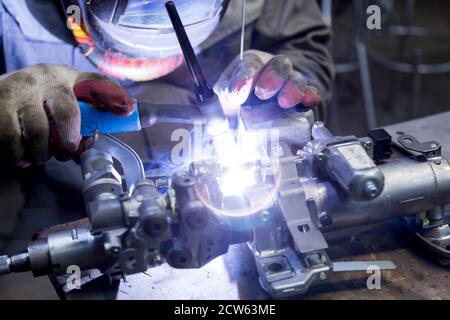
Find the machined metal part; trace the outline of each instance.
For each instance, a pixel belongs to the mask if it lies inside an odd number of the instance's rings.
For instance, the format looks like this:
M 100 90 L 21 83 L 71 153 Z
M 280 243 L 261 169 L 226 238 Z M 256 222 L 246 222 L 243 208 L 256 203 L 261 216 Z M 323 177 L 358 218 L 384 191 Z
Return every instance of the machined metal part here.
M 384 185 L 384 178 L 382 173 L 371 158 L 373 144 L 370 139 L 358 139 L 355 137 L 335 137 L 324 127 L 322 122 L 318 122 L 313 125 L 312 130 L 312 135 L 314 139 L 311 143 L 317 145 L 313 152 L 319 162 L 319 166 L 326 175 L 331 179 L 337 182 L 341 187 L 353 200 L 360 201 L 367 201 L 375 198 L 382 192 Z
M 312 215 L 308 207 L 307 197 L 299 179 L 297 168 L 294 158 L 289 149 L 288 145 L 285 144 L 281 146 L 284 154 L 281 158 L 279 171 L 280 175 L 280 184 L 278 190 L 279 195 L 277 203 L 284 217 L 296 247 L 300 253 L 307 253 L 316 251 L 328 248 L 328 246 L 321 232 L 319 231 L 318 216 Z
M 328 145 L 323 151 L 323 159 L 321 165 L 323 169 L 327 173 L 329 177 L 336 181 L 351 198 L 358 201 L 371 200 L 375 198 L 382 192 L 384 185 L 384 176 L 368 155 L 359 141 L 350 141 L 333 145 Z
M 230 244 L 244 242 L 252 238 L 249 233 L 250 227 L 248 222 L 245 218 L 239 219 L 228 219 L 216 213 L 211 207 L 220 208 L 220 204 L 223 200 L 217 185 L 215 177 L 210 175 L 206 172 L 201 173 L 201 174 L 194 176 L 187 172 L 174 175 L 172 185 L 176 195 L 176 204 L 179 221 L 179 232 L 176 236 L 172 238 L 165 251 L 165 255 L 168 263 L 172 266 L 178 268 L 198 268 L 209 262 L 216 257 L 227 252 Z M 236 221 L 232 220 L 238 220 L 239 228 L 234 228 Z
M 296 252 L 289 248 L 286 249 L 273 256 L 263 257 L 257 256 L 255 260 L 260 278 L 260 284 L 273 298 L 283 298 L 304 293 L 315 281 L 326 280 L 330 271 L 330 267 L 328 258 L 324 252 L 316 253 L 308 259 L 301 259 Z
M 277 201 L 277 208 L 285 221 L 277 227 L 256 230 L 255 238 L 251 246 L 255 257 L 262 285 L 271 294 L 277 297 L 299 293 L 308 288 L 312 270 L 303 271 L 310 277 L 303 278 L 299 283 L 296 271 L 305 269 L 302 260 L 309 253 L 303 249 L 307 244 L 311 245 L 312 238 L 296 238 L 297 234 L 292 232 L 290 226 L 306 212 L 310 220 L 308 226 L 312 225 L 321 238 L 315 238 L 312 245 L 318 245 L 322 242 L 316 239 L 328 238 L 328 233 L 361 225 L 369 225 L 396 217 L 413 215 L 422 212 L 428 212 L 427 216 L 432 217 L 435 223 L 427 233 L 431 244 L 440 244 L 438 251 L 446 250 L 448 222 L 443 219 L 442 207 L 450 201 L 449 176 L 449 162 L 437 153 L 427 160 L 410 157 L 402 157 L 381 163 L 376 168 L 380 173 L 383 183 L 376 197 L 356 198 L 346 189 L 346 184 L 336 183 L 337 177 L 331 176 L 328 170 L 314 170 L 326 159 L 314 155 L 319 155 L 330 146 L 338 148 L 350 144 L 363 148 L 357 152 L 365 157 L 352 159 L 344 156 L 340 161 L 367 161 L 367 168 L 375 168 L 374 163 L 365 159 L 371 146 L 364 143 L 372 141 L 368 139 L 353 139 L 333 137 L 330 132 L 320 125 L 313 127 L 312 136 L 318 140 L 304 147 L 304 151 L 296 158 L 285 148 L 279 163 L 290 163 L 290 172 L 284 164 L 281 171 L 289 177 L 296 191 L 284 193 L 282 178 L 280 184 Z M 331 265 L 324 263 L 322 277 L 326 279 L 328 272 L 357 271 L 374 264 L 381 269 L 391 269 L 396 267 L 390 262 L 367 262 L 337 263 Z M 289 259 L 285 255 L 286 250 L 293 250 L 301 263 L 288 263 Z M 302 199 L 303 205 L 297 203 L 284 206 L 285 198 L 289 199 L 293 192 L 297 199 Z M 286 245 L 286 240 L 282 240 L 286 230 L 290 231 L 292 245 Z M 325 239 L 322 247 L 312 247 L 316 253 L 326 248 Z M 297 208 L 296 213 L 290 216 L 285 214 L 291 208 Z M 306 226 L 299 229 L 306 234 L 310 231 Z M 279 231 L 286 223 L 285 231 Z M 362 183 L 358 189 L 364 191 Z M 272 260 L 274 265 L 268 268 Z M 436 236 L 431 243 L 432 235 Z M 299 268 L 288 268 L 293 265 Z M 335 159 L 336 164 L 342 163 Z M 349 169 L 355 169 L 356 164 Z
M 365 271 L 370 270 L 371 267 L 375 267 L 381 270 L 392 270 L 397 268 L 391 261 L 341 261 L 339 262 L 332 262 L 332 268 L 333 272 L 337 272 L 360 271 Z
M 384 188 L 382 193 L 377 198 L 367 202 L 354 201 L 349 198 L 342 197 L 333 185 L 327 181 L 306 182 L 304 186 L 317 194 L 316 201 L 318 207 L 332 215 L 333 224 L 324 230 L 340 229 L 358 225 L 371 224 L 392 218 L 429 211 L 449 203 L 450 199 L 450 167 L 448 161 L 442 158 L 439 162 L 431 161 L 423 161 L 405 157 L 387 162 L 378 166 L 385 178 Z
M 450 258 L 450 226 L 447 224 L 443 225 L 441 225 L 430 229 L 424 232 L 422 236 L 427 239 L 430 243 L 440 248 L 441 249 L 445 250 L 445 251 L 444 255 L 448 258 Z
M 424 225 L 423 222 L 417 223 L 417 218 L 409 217 L 404 217 L 403 220 L 405 224 L 418 238 L 424 245 L 427 248 L 439 256 L 442 263 L 447 266 L 450 262 L 450 220 L 448 216 L 444 215 L 442 220 L 438 223 L 434 222 L 433 226 L 429 224 Z
M 161 244 L 171 239 L 170 216 L 164 197 L 158 193 L 154 184 L 150 181 L 144 180 L 141 161 L 134 152 L 121 142 L 114 138 L 100 133 L 96 133 L 88 149 L 80 158 L 84 181 L 83 193 L 91 226 L 70 229 L 51 233 L 46 238 L 31 242 L 28 246 L 27 252 L 7 258 L 2 256 L 1 262 L 2 272 L 17 272 L 31 270 L 37 276 L 47 274 L 64 277 L 69 266 L 76 266 L 82 270 L 97 269 L 104 273 L 117 274 L 130 274 L 145 271 L 148 267 L 164 262 L 160 250 Z M 122 183 L 122 177 L 118 172 L 114 160 L 118 161 L 122 167 L 127 184 Z
M 116 159 L 121 166 L 125 180 L 126 188 L 129 188 L 132 184 L 145 178 L 145 172 L 141 160 L 135 151 L 118 139 L 112 136 L 103 134 L 102 135 L 99 131 L 89 138 L 87 145 L 87 152 L 94 150 L 97 152 L 102 151 L 111 156 L 109 157 Z M 90 178 L 85 176 L 84 178 L 88 180 Z
M 35 275 L 53 274 L 58 277 L 57 283 L 63 285 L 68 266 L 77 265 L 84 271 L 95 269 L 113 276 L 138 273 L 167 261 L 174 268 L 200 268 L 216 257 L 226 253 L 230 244 L 247 242 L 254 256 L 262 287 L 274 297 L 279 298 L 303 293 L 317 281 L 326 281 L 332 272 L 359 271 L 373 265 L 385 270 L 396 267 L 389 261 L 332 262 L 326 253 L 328 236 L 335 231 L 368 225 L 398 217 L 412 217 L 411 223 L 430 249 L 449 258 L 450 232 L 445 206 L 450 201 L 450 164 L 435 147 L 422 144 L 404 147 L 402 155 L 374 163 L 371 159 L 374 146 L 370 138 L 335 137 L 319 122 L 311 126 L 308 121 L 309 142 L 305 143 L 291 143 L 277 139 L 256 147 L 264 150 L 262 158 L 242 165 L 241 170 L 255 170 L 255 182 L 243 189 L 242 194 L 226 195 L 221 191 L 221 182 L 229 170 L 213 160 L 193 164 L 189 172 L 176 172 L 168 181 L 172 182 L 166 194 L 161 194 L 153 181 L 144 178 L 141 161 L 133 151 L 114 138 L 97 133 L 92 138 L 90 146 L 81 157 L 84 185 L 83 192 L 90 225 L 51 233 L 47 237 L 30 243 L 26 251 L 16 255 L 0 257 L 0 274 L 32 270 Z M 240 214 L 231 214 L 236 208 Z
M 400 135 L 397 139 L 401 146 L 407 150 L 424 155 L 426 158 L 441 157 L 441 144 L 436 141 L 423 142 L 419 142 L 416 138 L 410 135 Z

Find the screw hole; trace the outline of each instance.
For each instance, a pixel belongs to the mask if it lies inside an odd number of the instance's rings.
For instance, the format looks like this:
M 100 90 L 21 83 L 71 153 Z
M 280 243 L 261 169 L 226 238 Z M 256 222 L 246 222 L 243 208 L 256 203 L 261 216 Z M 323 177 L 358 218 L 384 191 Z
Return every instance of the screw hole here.
M 405 143 L 410 144 L 414 141 L 412 139 L 408 138 L 404 138 L 403 141 Z
M 182 265 L 186 264 L 187 260 L 186 257 L 182 257 L 184 256 L 180 257 L 179 257 L 178 261 L 180 265 Z
M 136 260 L 133 256 L 129 256 L 127 259 L 127 266 L 129 270 L 131 270 L 135 269 L 136 265 Z
M 305 233 L 309 232 L 310 230 L 310 228 L 308 224 L 303 224 L 305 225 L 300 225 L 297 227 L 300 232 Z
M 277 273 L 283 271 L 284 269 L 284 265 L 282 263 L 278 262 L 272 262 L 274 263 L 270 263 L 267 267 L 268 270 L 273 273 Z

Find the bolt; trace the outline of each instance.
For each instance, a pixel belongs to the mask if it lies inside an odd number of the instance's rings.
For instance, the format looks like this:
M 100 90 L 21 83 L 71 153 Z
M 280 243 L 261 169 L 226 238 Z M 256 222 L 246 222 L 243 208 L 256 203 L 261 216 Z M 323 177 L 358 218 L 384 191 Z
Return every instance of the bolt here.
M 363 191 L 365 195 L 373 199 L 374 198 L 378 195 L 379 191 L 377 187 L 373 181 L 368 181 L 364 184 L 363 189 Z
M 169 251 L 168 258 L 168 264 L 175 268 L 184 268 L 190 265 L 192 261 L 192 255 L 190 250 L 186 248 L 176 248 L 178 249 L 173 249 Z
M 161 255 L 158 254 L 154 256 L 154 263 L 157 265 L 161 265 L 163 262 L 163 257 L 162 259 Z
M 320 280 L 324 280 L 328 277 L 327 276 L 325 272 L 320 272 L 319 274 L 319 278 Z
M 161 215 L 151 215 L 153 216 L 148 216 L 144 218 L 142 223 L 143 227 L 142 226 L 144 233 L 151 237 L 157 237 L 162 235 L 168 229 L 169 225 L 169 224 L 165 216 Z
M 311 130 L 311 132 L 313 139 L 318 140 L 326 140 L 331 139 L 334 137 L 333 136 L 329 130 L 325 127 L 323 122 L 315 122 L 312 127 Z
M 372 142 L 370 141 L 366 141 L 363 143 L 363 147 L 367 150 L 369 150 L 371 147 L 372 146 Z
M 332 219 L 330 215 L 329 215 L 324 211 L 319 214 L 319 219 L 320 223 L 324 226 L 328 226 L 332 224 Z
M 1 256 L 0 257 L 0 275 L 7 274 L 11 272 L 11 260 L 9 256 L 5 255 Z
M 267 222 L 269 218 L 270 214 L 269 211 L 265 210 L 263 212 L 262 210 L 261 217 L 261 218 L 263 222 Z

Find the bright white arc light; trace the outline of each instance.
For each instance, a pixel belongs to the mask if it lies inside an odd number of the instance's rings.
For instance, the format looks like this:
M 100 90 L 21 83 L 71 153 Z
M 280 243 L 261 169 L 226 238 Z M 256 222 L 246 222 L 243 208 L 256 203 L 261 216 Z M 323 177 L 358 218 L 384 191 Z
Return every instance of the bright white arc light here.
M 247 168 L 245 169 L 241 167 L 233 167 L 228 170 L 223 176 L 223 178 L 221 186 L 221 190 L 224 196 L 240 195 L 244 192 L 246 188 L 256 184 L 255 172 L 253 168 Z
M 228 167 L 236 165 L 239 163 L 238 154 L 239 156 L 238 148 L 237 144 L 230 130 L 228 130 L 223 133 L 219 135 L 212 137 L 212 141 L 220 164 L 225 167 Z

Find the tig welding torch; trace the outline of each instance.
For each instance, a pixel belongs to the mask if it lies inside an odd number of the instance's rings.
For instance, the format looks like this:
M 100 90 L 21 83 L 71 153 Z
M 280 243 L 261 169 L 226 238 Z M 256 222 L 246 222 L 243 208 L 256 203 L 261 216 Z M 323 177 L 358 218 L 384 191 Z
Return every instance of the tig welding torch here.
M 222 106 L 218 97 L 207 80 L 198 61 L 176 8 L 174 2 L 170 1 L 165 5 L 174 30 L 185 59 L 186 64 L 192 76 L 194 82 L 198 108 L 202 112 L 206 119 L 206 126 L 208 134 L 210 135 L 218 157 L 222 164 L 228 166 L 233 165 L 236 158 L 237 148 L 236 142 L 230 129 L 228 120 L 224 113 Z
M 195 86 L 195 92 L 199 108 L 209 121 L 217 122 L 216 123 L 220 121 L 227 122 L 227 119 L 220 104 L 218 97 L 213 90 L 210 84 L 206 79 L 192 47 L 181 20 L 176 9 L 175 5 L 172 1 L 166 2 L 166 8 L 185 59 L 186 64 L 192 76 Z
M 141 101 L 135 100 L 135 105 L 133 113 L 127 117 L 119 116 L 107 111 L 101 110 L 85 102 L 79 101 L 81 117 L 81 136 L 87 137 L 98 131 L 105 133 L 114 133 L 139 131 L 143 128 L 150 127 L 156 123 L 169 123 L 192 124 L 206 124 L 206 118 L 196 105 L 170 104 L 156 104 L 145 101 Z

